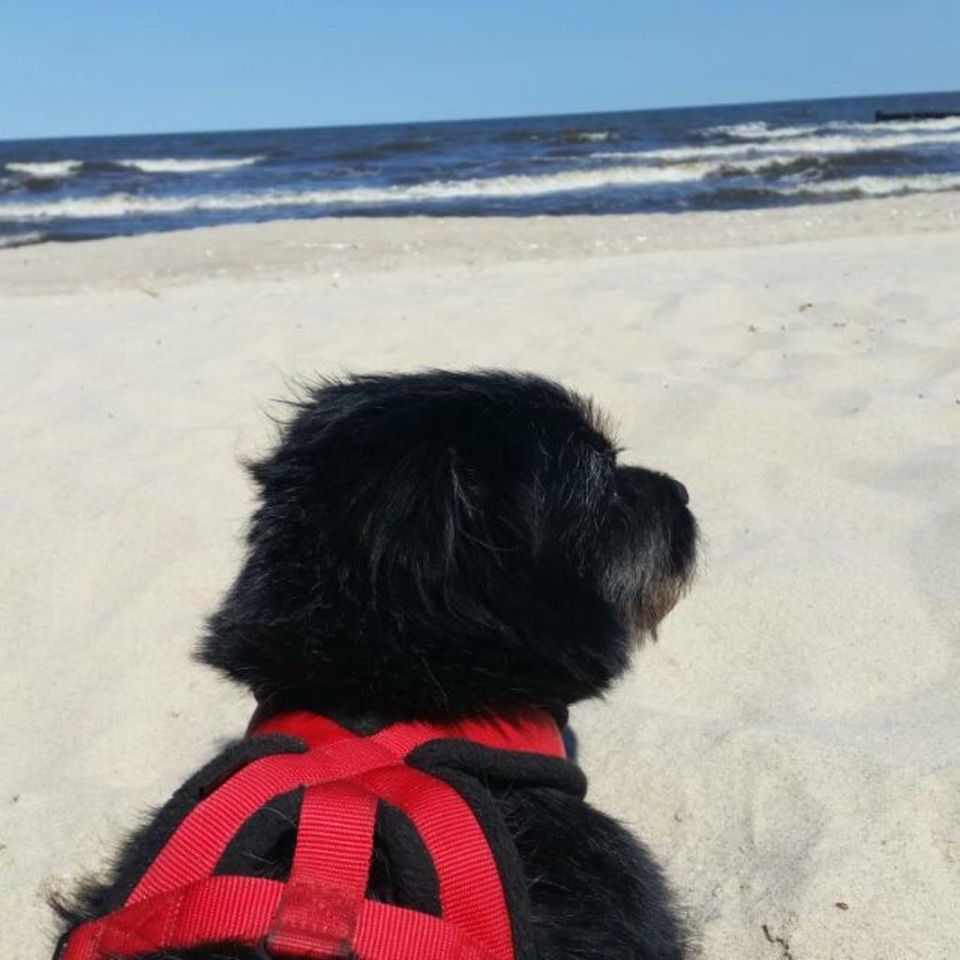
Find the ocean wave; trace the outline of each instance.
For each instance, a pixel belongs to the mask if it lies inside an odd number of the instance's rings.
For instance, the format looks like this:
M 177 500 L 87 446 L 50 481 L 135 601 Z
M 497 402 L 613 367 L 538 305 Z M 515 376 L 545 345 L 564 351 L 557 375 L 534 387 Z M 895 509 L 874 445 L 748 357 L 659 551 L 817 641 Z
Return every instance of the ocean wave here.
M 620 136 L 619 132 L 615 130 L 602 130 L 598 131 L 582 130 L 567 130 L 562 133 L 560 138 L 563 143 L 586 143 L 605 142 L 618 140 Z
M 497 135 L 494 140 L 501 143 L 508 143 L 543 142 L 550 145 L 561 145 L 566 146 L 580 144 L 615 142 L 621 139 L 621 132 L 615 129 L 595 130 L 581 130 L 573 128 L 569 128 L 560 131 L 530 130 L 519 130 L 507 131 Z
M 80 170 L 83 165 L 83 160 L 69 160 L 34 162 L 8 162 L 4 165 L 8 171 L 24 175 L 30 178 L 41 179 L 55 179 L 69 176 Z
M 742 176 L 765 176 L 769 190 L 779 196 L 879 196 L 898 193 L 931 192 L 960 189 L 960 173 L 905 176 L 865 176 L 820 180 L 827 163 L 817 158 L 752 157 L 731 162 L 726 156 L 722 160 L 678 163 L 667 166 L 635 164 L 553 172 L 540 175 L 521 174 L 477 179 L 432 181 L 420 184 L 316 190 L 273 190 L 254 193 L 208 194 L 163 197 L 118 193 L 95 197 L 10 202 L 0 201 L 0 221 L 15 222 L 115 219 L 130 216 L 157 216 L 196 212 L 237 212 L 268 209 L 369 207 L 492 198 L 527 198 L 561 193 L 612 188 L 646 188 L 700 184 L 711 189 L 723 189 L 722 181 L 729 180 L 731 189 Z M 776 183 L 776 177 L 791 177 L 789 182 Z
M 939 192 L 960 190 L 960 174 L 948 173 L 946 174 L 924 174 L 908 177 L 861 176 L 849 178 L 808 183 L 777 188 L 772 192 L 784 196 L 827 196 L 874 197 L 921 192 Z
M 890 132 L 901 133 L 931 133 L 960 131 L 960 117 L 944 117 L 931 119 L 873 122 L 849 121 L 831 121 L 827 123 L 792 126 L 771 126 L 767 121 L 752 121 L 729 125 L 723 125 L 701 129 L 697 133 L 704 136 L 721 136 L 736 140 L 787 139 L 808 136 L 823 132 L 847 133 L 870 133 L 883 135 Z
M 439 200 L 467 200 L 472 198 L 525 197 L 620 186 L 650 186 L 686 183 L 705 179 L 717 164 L 687 164 L 673 167 L 647 167 L 629 166 L 560 172 L 540 176 L 518 175 L 456 181 L 433 181 L 421 184 L 314 191 L 269 191 L 253 194 L 202 195 L 189 197 L 147 197 L 121 193 L 89 198 L 68 198 L 50 203 L 0 203 L 0 217 L 21 220 L 116 218 L 131 214 L 157 215 L 196 211 L 237 211 L 263 208 L 390 204 Z
M 871 129 L 892 130 L 904 132 L 930 132 L 960 130 L 960 116 L 949 116 L 922 120 L 911 120 L 881 121 L 873 123 L 860 123 L 855 125 L 857 130 L 867 130 Z M 842 122 L 837 122 L 836 126 L 843 126 Z
M 705 128 L 695 132 L 706 137 L 719 136 L 737 140 L 776 139 L 810 134 L 822 129 L 822 125 L 788 126 L 772 127 L 765 121 L 751 121 L 728 125 L 722 125 Z
M 801 154 L 836 155 L 882 151 L 925 145 L 943 145 L 960 143 L 960 129 L 925 135 L 902 133 L 866 137 L 835 135 L 810 136 L 779 140 L 773 142 L 741 143 L 687 147 L 664 148 L 645 151 L 610 151 L 593 153 L 592 157 L 604 159 L 669 162 L 699 161 L 723 157 L 748 157 L 755 154 L 788 156 Z
M 45 242 L 49 237 L 45 232 L 39 231 L 31 231 L 12 235 L 0 236 L 0 249 L 9 249 L 19 247 L 39 244 Z
M 798 157 L 739 159 L 733 159 L 716 163 L 714 171 L 709 175 L 709 179 L 726 179 L 747 176 L 759 176 L 770 179 L 785 177 L 797 177 L 822 174 L 823 170 L 829 166 L 829 161 L 825 158 L 817 156 L 802 156 Z
M 133 169 L 146 173 L 186 173 L 222 171 L 254 165 L 266 158 L 261 155 L 247 157 L 218 159 L 212 158 L 162 158 L 120 159 L 109 161 L 111 165 L 128 169 Z

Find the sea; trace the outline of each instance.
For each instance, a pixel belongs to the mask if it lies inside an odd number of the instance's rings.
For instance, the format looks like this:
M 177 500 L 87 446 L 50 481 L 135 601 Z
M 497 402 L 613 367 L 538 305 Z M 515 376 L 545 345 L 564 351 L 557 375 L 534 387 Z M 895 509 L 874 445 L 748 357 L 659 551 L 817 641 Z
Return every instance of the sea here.
M 589 215 L 738 209 L 838 202 L 870 197 L 960 191 L 960 92 L 483 120 L 335 127 L 0 141 L 0 246 L 11 246 L 55 240 L 68 241 L 288 218 L 344 217 Z M 934 118 L 875 121 L 876 112 L 955 114 Z

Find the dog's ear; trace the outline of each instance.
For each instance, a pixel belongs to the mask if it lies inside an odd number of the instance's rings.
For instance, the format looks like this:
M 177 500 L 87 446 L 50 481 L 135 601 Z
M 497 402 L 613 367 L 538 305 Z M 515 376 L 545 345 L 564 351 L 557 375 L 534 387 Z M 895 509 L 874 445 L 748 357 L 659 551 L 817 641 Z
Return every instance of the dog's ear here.
M 407 451 L 388 468 L 366 497 L 356 499 L 352 508 L 362 554 L 366 555 L 374 603 L 383 589 L 390 592 L 413 584 L 428 607 L 442 590 L 455 579 L 467 560 L 464 542 L 469 539 L 472 551 L 483 545 L 483 518 L 477 503 L 477 495 L 453 444 L 439 450 L 421 445 Z
M 505 547 L 529 540 L 536 514 L 520 490 L 521 508 L 516 501 L 519 467 L 481 417 L 468 408 L 475 396 L 432 397 L 415 379 L 405 391 L 403 379 L 370 376 L 344 383 L 326 382 L 297 405 L 297 414 L 281 428 L 280 443 L 265 459 L 247 465 L 259 489 L 260 504 L 250 531 L 248 561 L 234 596 L 239 606 L 258 609 L 261 621 L 298 623 L 301 631 L 332 622 L 348 600 L 357 610 L 355 624 L 383 614 L 409 627 L 424 614 L 432 618 L 444 612 L 490 616 L 479 608 L 503 575 L 501 559 Z

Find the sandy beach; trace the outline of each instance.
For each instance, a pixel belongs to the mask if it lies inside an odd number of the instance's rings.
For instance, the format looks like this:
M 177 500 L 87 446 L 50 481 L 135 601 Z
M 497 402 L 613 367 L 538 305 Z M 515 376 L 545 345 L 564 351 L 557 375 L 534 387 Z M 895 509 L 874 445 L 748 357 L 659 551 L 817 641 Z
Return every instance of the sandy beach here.
M 592 395 L 616 420 L 626 459 L 668 471 L 686 483 L 705 536 L 699 580 L 607 702 L 579 706 L 573 716 L 594 803 L 628 823 L 661 860 L 685 908 L 703 960 L 954 960 L 960 952 L 960 483 L 960 192 L 745 212 L 512 219 L 334 219 L 262 224 L 0 250 L 4 465 L 0 482 L 0 529 L 5 547 L 0 596 L 0 903 L 0 956 L 14 960 L 50 956 L 52 922 L 44 900 L 99 864 L 144 810 L 159 803 L 224 740 L 242 732 L 252 704 L 189 657 L 203 620 L 235 572 L 252 493 L 237 460 L 265 448 L 293 379 L 349 371 L 498 366 L 536 370 Z

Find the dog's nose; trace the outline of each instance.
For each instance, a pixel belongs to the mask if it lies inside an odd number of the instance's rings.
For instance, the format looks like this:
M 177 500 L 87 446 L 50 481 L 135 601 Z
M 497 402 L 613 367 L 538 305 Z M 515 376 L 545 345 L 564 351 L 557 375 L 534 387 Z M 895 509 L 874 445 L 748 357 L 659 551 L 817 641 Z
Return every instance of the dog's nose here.
M 678 494 L 681 501 L 684 505 L 688 505 L 690 499 L 688 491 L 684 484 L 674 479 L 674 483 Z

